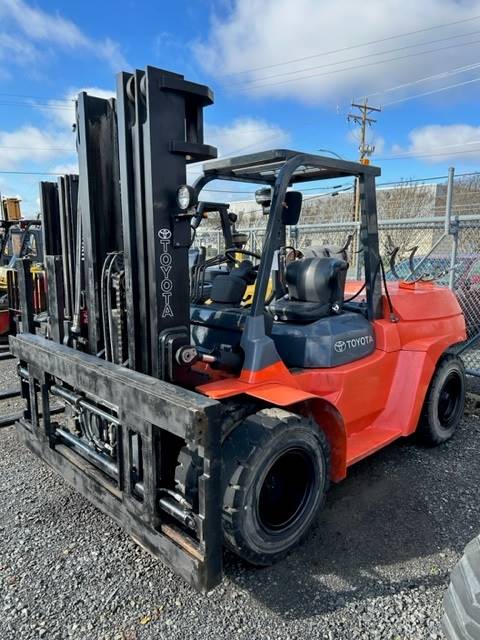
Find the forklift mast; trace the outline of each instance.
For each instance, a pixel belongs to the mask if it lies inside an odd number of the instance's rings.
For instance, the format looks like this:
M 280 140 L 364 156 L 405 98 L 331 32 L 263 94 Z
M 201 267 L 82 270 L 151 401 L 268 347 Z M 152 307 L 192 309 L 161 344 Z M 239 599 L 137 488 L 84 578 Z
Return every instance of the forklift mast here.
M 120 145 L 119 168 L 121 187 L 121 211 L 124 231 L 123 244 L 126 284 L 126 301 L 130 368 L 173 382 L 178 366 L 175 361 L 175 353 L 181 346 L 190 344 L 189 281 L 188 249 L 191 243 L 190 214 L 181 213 L 176 202 L 176 189 L 186 182 L 186 164 L 216 157 L 216 149 L 203 144 L 203 107 L 213 103 L 213 93 L 205 86 L 185 81 L 181 75 L 149 67 L 144 71 L 138 71 L 133 74 L 123 73 L 118 76 L 117 93 L 118 134 Z
M 178 371 L 175 354 L 180 347 L 190 343 L 188 250 L 191 243 L 191 214 L 180 211 L 176 202 L 177 187 L 186 183 L 186 167 L 188 163 L 216 157 L 216 149 L 203 144 L 203 107 L 213 103 L 213 95 L 208 87 L 186 81 L 181 75 L 148 66 L 144 71 L 118 74 L 117 99 L 104 99 L 81 93 L 77 103 L 77 142 L 80 176 L 65 177 L 56 185 L 42 182 L 41 195 L 44 216 L 56 222 L 47 226 L 61 230 L 65 312 L 73 332 L 80 332 L 81 300 L 77 290 L 84 289 L 84 304 L 88 328 L 85 351 L 95 356 L 106 349 L 103 327 L 106 321 L 102 297 L 102 275 L 108 256 L 118 255 L 125 271 L 126 353 L 129 368 L 173 382 Z M 51 234 L 46 244 L 54 255 L 61 252 L 54 239 L 57 234 Z M 77 212 L 69 196 L 78 190 L 79 221 L 76 225 Z M 76 259 L 80 242 L 82 246 L 81 260 Z M 60 200 L 60 212 L 54 209 L 56 200 Z M 79 233 L 74 237 L 72 231 L 75 227 Z

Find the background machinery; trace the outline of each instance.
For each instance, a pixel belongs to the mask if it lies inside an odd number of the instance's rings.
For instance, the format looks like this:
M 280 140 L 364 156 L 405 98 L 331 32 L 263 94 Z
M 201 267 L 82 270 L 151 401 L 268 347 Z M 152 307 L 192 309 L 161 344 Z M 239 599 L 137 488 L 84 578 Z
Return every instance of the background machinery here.
M 375 183 L 377 167 L 283 149 L 215 160 L 216 150 L 203 142 L 203 108 L 214 102 L 210 90 L 169 71 L 148 67 L 143 71 L 118 75 L 116 101 L 80 94 L 77 104 L 78 206 L 59 207 L 59 193 L 48 183 L 42 184 L 48 312 L 46 322 L 34 315 L 31 261 L 25 257 L 17 266 L 21 332 L 9 340 L 18 360 L 25 412 L 17 427 L 19 439 L 137 540 L 195 586 L 206 591 L 221 580 L 223 544 L 253 564 L 267 565 L 283 557 L 304 535 L 322 507 L 330 481 L 342 481 L 351 465 L 400 437 L 417 432 L 424 442 L 437 445 L 451 437 L 463 412 L 465 382 L 462 362 L 455 356 L 455 345 L 465 339 L 465 322 L 452 291 L 429 282 L 387 282 L 379 255 Z M 302 193 L 290 188 L 305 181 L 358 177 L 364 280 L 353 294 L 345 295 L 346 249 L 318 248 L 305 256 L 286 244 L 286 227 L 298 223 L 302 206 Z M 214 180 L 249 182 L 261 187 L 256 196 L 268 217 L 263 254 L 251 253 L 237 235 L 227 206 L 201 201 L 201 190 Z M 226 250 L 211 258 L 192 248 L 195 229 L 207 213 L 220 216 Z M 207 159 L 194 186 L 186 185 L 186 165 Z M 65 402 L 66 411 L 59 421 L 49 414 L 52 400 Z
M 15 305 L 14 297 L 9 300 L 9 291 L 14 292 L 15 272 L 17 261 L 28 256 L 31 261 L 31 269 L 34 279 L 35 301 L 35 312 L 39 313 L 45 310 L 45 296 L 43 262 L 43 241 L 41 219 L 18 219 L 14 218 L 0 221 L 1 234 L 0 239 L 0 336 L 5 336 L 13 329 L 12 322 L 12 309 Z
M 463 555 L 452 570 L 449 587 L 444 597 L 444 613 L 442 621 L 442 626 L 447 640 L 475 640 L 480 637 L 480 536 L 477 536 L 466 545 Z

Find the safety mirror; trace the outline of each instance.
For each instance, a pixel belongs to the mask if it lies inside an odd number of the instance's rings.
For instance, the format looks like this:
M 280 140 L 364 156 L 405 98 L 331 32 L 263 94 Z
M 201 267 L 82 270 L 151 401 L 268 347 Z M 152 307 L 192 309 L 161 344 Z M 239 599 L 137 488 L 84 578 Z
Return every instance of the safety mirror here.
M 295 225 L 298 223 L 301 211 L 303 197 L 301 192 L 295 191 L 288 191 L 285 195 L 282 214 L 282 221 L 284 225 Z

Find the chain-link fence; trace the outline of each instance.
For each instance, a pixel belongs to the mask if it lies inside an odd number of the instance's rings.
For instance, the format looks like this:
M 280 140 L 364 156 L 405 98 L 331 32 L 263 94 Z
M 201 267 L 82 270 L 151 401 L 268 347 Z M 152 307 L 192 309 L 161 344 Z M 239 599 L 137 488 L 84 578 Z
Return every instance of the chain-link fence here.
M 383 205 L 379 207 L 379 245 L 388 280 L 425 278 L 432 280 L 455 291 L 466 320 L 468 340 L 462 353 L 469 373 L 480 376 L 480 178 L 470 179 L 459 178 L 454 183 L 452 170 L 449 182 L 444 185 L 435 185 L 435 190 L 416 187 L 412 190 L 403 185 L 388 196 L 383 194 Z M 340 207 L 333 221 L 303 224 L 287 229 L 287 243 L 299 249 L 324 245 L 342 247 L 349 243 L 350 266 L 348 275 L 349 279 L 362 279 L 363 260 L 358 250 L 360 246 L 360 224 L 352 220 L 352 212 L 342 215 Z M 245 248 L 261 254 L 265 235 L 266 218 L 256 217 L 246 223 L 256 222 L 248 229 L 242 228 L 243 218 L 240 211 L 238 230 L 248 235 L 248 241 Z M 196 243 L 207 247 L 207 257 L 223 252 L 223 237 L 220 229 L 198 229 Z M 306 208 L 316 211 L 316 215 L 307 215 L 307 220 L 319 219 L 314 200 L 310 199 Z M 400 196 L 404 197 L 408 194 L 408 207 L 418 207 L 419 215 L 413 215 Z M 392 217 L 383 218 L 382 214 Z

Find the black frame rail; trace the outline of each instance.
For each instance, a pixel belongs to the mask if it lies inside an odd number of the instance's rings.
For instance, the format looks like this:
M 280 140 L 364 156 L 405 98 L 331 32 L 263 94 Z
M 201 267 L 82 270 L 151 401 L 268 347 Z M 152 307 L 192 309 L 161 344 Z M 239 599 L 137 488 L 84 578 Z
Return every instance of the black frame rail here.
M 220 477 L 221 472 L 220 437 L 222 409 L 220 404 L 199 394 L 72 349 L 32 333 L 25 333 L 10 337 L 11 352 L 19 359 L 22 393 L 27 405 L 22 418 L 16 424 L 20 441 L 66 479 L 68 483 L 114 520 L 142 546 L 164 562 L 199 590 L 207 591 L 220 582 L 222 575 L 222 547 Z M 68 396 L 72 389 L 82 389 L 81 401 L 112 416 L 118 425 L 117 477 L 105 472 L 82 451 L 83 440 L 76 444 L 75 439 L 64 427 L 51 419 L 51 401 L 59 395 Z M 189 528 L 183 526 L 166 510 L 168 491 L 163 487 L 162 444 L 171 434 L 184 439 L 190 447 L 196 448 L 203 461 L 203 472 L 199 479 L 199 512 L 190 515 Z M 132 434 L 141 434 L 144 479 L 140 488 L 135 484 L 132 463 Z M 39 411 L 39 397 L 42 402 L 42 415 Z

